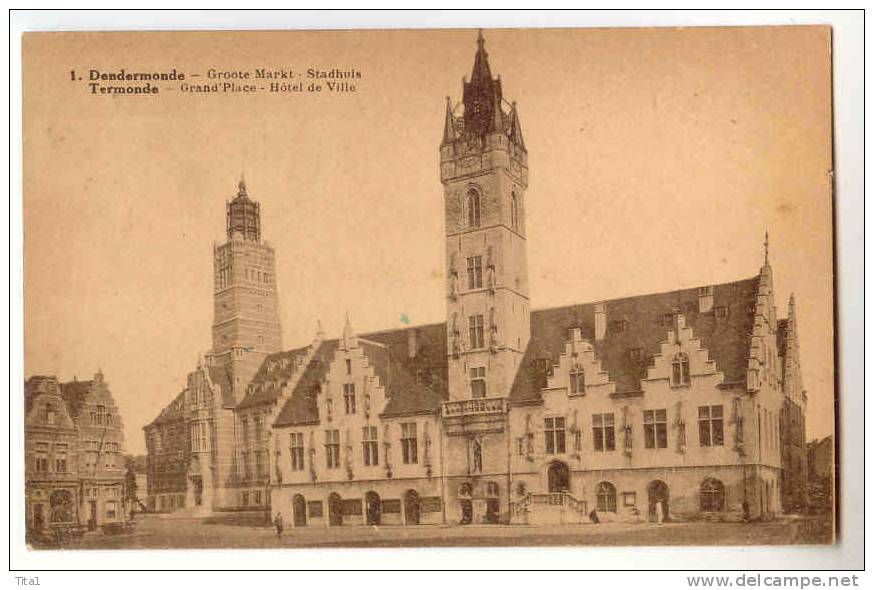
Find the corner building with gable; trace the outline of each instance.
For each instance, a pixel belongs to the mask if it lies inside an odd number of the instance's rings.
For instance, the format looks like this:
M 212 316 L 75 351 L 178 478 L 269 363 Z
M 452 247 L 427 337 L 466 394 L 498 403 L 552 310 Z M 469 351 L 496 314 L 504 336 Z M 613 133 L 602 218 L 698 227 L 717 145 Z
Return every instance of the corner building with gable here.
M 189 483 L 209 472 L 227 507 L 267 507 L 290 527 L 495 523 L 585 523 L 589 521 L 763 518 L 805 506 L 805 473 L 799 466 L 805 444 L 806 393 L 802 384 L 794 299 L 790 299 L 787 319 L 777 319 L 772 270 L 766 254 L 757 274 L 728 283 L 532 311 L 529 298 L 526 225 L 528 160 L 518 108 L 504 97 L 501 79 L 492 76 L 484 41 L 480 35 L 471 76 L 457 105 L 447 98 L 440 154 L 440 179 L 444 187 L 447 316 L 443 323 L 358 334 L 349 319 L 338 338 L 328 338 L 319 327 L 309 345 L 282 352 L 274 282 L 263 283 L 263 273 L 274 276 L 272 251 L 260 246 L 260 212 L 251 201 L 228 215 L 229 232 L 238 225 L 239 254 L 216 251 L 216 299 L 213 349 L 201 367 L 213 389 L 213 416 L 211 463 L 177 468 Z M 241 268 L 260 259 L 260 282 Z M 191 457 L 192 440 L 181 437 L 181 456 Z

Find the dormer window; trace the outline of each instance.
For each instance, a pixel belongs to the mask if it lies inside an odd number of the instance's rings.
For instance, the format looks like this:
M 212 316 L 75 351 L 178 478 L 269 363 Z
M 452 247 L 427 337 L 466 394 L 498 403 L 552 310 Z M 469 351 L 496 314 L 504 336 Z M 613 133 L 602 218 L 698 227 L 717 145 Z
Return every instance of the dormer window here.
M 585 394 L 585 372 L 582 366 L 575 362 L 571 368 L 569 376 L 570 380 L 570 385 L 569 389 L 571 395 L 581 395 Z
M 728 308 L 725 306 L 719 306 L 714 308 L 714 315 L 715 319 L 719 320 L 723 320 L 727 318 L 728 312 Z
M 682 352 L 678 352 L 674 357 L 672 361 L 672 376 L 671 381 L 673 386 L 685 386 L 690 384 L 689 363 L 688 356 Z
M 55 425 L 57 421 L 57 415 L 55 406 L 56 405 L 48 401 L 45 405 L 46 424 L 51 425 Z
M 674 313 L 665 313 L 660 316 L 660 321 L 662 326 L 669 327 L 673 325 L 674 321 Z
M 629 348 L 628 353 L 630 360 L 635 361 L 640 361 L 644 358 L 643 349 L 638 347 L 639 348 Z

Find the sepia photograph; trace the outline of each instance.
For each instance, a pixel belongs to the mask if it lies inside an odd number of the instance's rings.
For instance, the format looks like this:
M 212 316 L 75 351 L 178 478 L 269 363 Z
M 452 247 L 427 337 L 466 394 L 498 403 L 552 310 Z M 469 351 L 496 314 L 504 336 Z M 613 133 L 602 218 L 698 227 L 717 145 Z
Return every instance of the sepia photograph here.
M 834 224 L 833 29 L 827 25 L 792 26 L 135 31 L 25 32 L 21 38 L 23 357 L 20 426 L 21 489 L 12 488 L 11 510 L 20 512 L 26 551 L 265 549 L 448 547 L 830 546 L 840 540 Z

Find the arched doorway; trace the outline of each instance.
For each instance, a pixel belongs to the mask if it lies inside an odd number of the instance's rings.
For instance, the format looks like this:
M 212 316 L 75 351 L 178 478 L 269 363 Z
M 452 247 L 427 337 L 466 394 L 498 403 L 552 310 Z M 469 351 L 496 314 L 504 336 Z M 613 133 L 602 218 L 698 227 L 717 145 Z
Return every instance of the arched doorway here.
M 407 490 L 404 495 L 404 505 L 405 523 L 415 525 L 420 523 L 420 499 L 418 493 L 414 490 Z
M 335 493 L 331 493 L 328 497 L 329 523 L 330 526 L 339 526 L 343 524 L 342 505 L 342 500 L 339 494 Z
M 560 461 L 556 461 L 550 464 L 548 471 L 548 492 L 553 493 L 562 492 L 570 490 L 570 482 L 568 465 Z
M 669 490 L 667 484 L 660 480 L 653 480 L 648 486 L 647 490 L 648 494 L 648 513 L 650 522 L 658 522 L 659 506 L 661 507 L 661 519 L 664 523 L 669 520 Z
M 487 498 L 486 503 L 486 522 L 490 524 L 496 524 L 499 522 L 500 510 L 500 489 L 498 484 L 494 482 L 486 482 L 486 489 Z
M 304 496 L 300 494 L 296 494 L 293 498 L 292 504 L 293 518 L 293 523 L 295 527 L 303 527 L 307 525 L 306 502 Z
M 368 525 L 377 525 L 381 524 L 381 503 L 379 495 L 373 491 L 369 491 L 365 495 L 366 521 Z
M 50 496 L 50 523 L 68 523 L 74 521 L 74 507 L 73 498 L 71 492 L 67 490 L 55 490 Z

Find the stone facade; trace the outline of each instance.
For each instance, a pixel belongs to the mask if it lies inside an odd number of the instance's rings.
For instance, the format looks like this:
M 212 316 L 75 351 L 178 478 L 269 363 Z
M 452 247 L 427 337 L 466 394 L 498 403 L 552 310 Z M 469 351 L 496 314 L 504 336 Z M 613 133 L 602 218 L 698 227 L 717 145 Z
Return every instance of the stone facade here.
M 32 376 L 25 384 L 25 497 L 27 529 L 31 532 L 41 532 L 52 528 L 71 527 L 90 530 L 125 521 L 127 510 L 124 490 L 125 480 L 123 423 L 103 374 L 99 371 L 91 381 L 73 381 L 61 384 L 54 376 Z
M 794 301 L 785 320 L 777 320 L 772 269 L 767 258 L 754 275 L 729 283 L 539 310 L 530 309 L 525 219 L 528 159 L 517 106 L 504 100 L 501 79 L 492 77 L 483 38 L 479 37 L 472 75 L 457 106 L 448 98 L 439 161 L 445 201 L 446 321 L 438 324 L 358 334 L 348 318 L 342 334 L 329 340 L 319 328 L 309 346 L 280 352 L 272 250 L 260 243 L 260 214 L 243 187 L 228 212 L 229 243 L 216 251 L 216 301 L 213 348 L 201 369 L 214 394 L 212 416 L 227 415 L 209 460 L 232 465 L 211 481 L 226 492 L 221 507 L 268 508 L 290 527 L 436 523 L 581 523 L 593 520 L 725 519 L 764 518 L 803 506 L 803 476 L 791 472 L 804 442 L 805 393 L 801 384 Z M 179 443 L 172 451 L 191 457 L 191 442 Z M 177 480 L 184 483 L 191 467 L 179 466 Z M 191 425 L 192 413 L 179 409 L 181 422 Z M 260 275 L 257 297 L 250 281 Z

